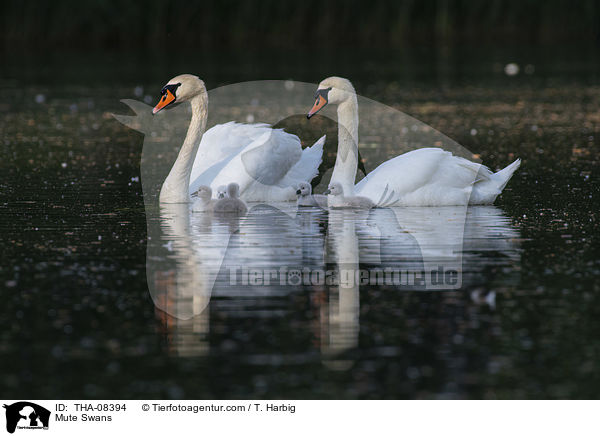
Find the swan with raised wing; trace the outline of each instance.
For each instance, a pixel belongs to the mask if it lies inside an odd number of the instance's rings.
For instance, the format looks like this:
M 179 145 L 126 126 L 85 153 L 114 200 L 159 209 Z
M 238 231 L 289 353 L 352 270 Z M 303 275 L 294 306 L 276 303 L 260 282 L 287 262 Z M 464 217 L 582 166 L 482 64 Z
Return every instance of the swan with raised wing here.
M 346 196 L 359 195 L 368 198 L 379 206 L 440 206 L 478 204 L 492 204 L 520 165 L 520 158 L 495 174 L 485 166 L 454 155 L 439 148 L 424 148 L 408 152 L 384 162 L 354 186 L 358 157 L 358 128 L 359 120 L 357 96 L 353 86 L 349 80 L 339 77 L 329 77 L 320 83 L 315 95 L 316 101 L 306 117 L 310 118 L 328 104 L 336 104 L 338 121 L 338 150 L 336 160 L 330 183 L 340 183 Z
M 215 192 L 219 186 L 237 182 L 240 188 L 240 197 L 247 201 L 288 201 L 296 199 L 296 185 L 301 182 L 310 182 L 317 174 L 322 157 L 324 136 L 312 146 L 303 150 L 299 138 L 280 129 L 274 129 L 265 124 L 242 124 L 233 122 L 217 125 L 205 132 L 208 104 L 208 95 L 204 82 L 194 75 L 184 74 L 173 78 L 162 88 L 160 100 L 153 110 L 154 114 L 177 103 L 190 102 L 192 115 L 186 137 L 175 162 L 163 184 L 160 193 L 160 203 L 190 203 L 190 194 L 203 185 L 208 186 Z

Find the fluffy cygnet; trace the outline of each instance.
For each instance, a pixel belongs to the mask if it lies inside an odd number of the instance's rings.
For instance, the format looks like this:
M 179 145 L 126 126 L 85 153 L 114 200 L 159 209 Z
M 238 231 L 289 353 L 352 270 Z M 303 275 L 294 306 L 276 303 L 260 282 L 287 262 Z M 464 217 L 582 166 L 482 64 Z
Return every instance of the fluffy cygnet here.
M 309 206 L 325 208 L 327 207 L 327 197 L 324 195 L 312 194 L 312 186 L 308 183 L 302 182 L 298 184 L 298 189 L 295 194 L 298 196 L 297 203 L 298 206 Z
M 217 193 L 216 198 L 219 199 L 226 198 L 227 196 L 227 186 L 223 185 L 220 185 L 217 189 Z
M 196 192 L 192 195 L 193 199 L 192 210 L 194 212 L 212 212 L 217 201 L 212 199 L 212 189 L 208 186 L 200 186 Z
M 369 198 L 358 196 L 345 196 L 341 184 L 336 182 L 329 185 L 329 188 L 323 193 L 333 196 L 332 201 L 329 202 L 329 206 L 335 208 L 345 208 L 368 209 L 375 207 L 375 205 Z
M 225 198 L 218 199 L 214 207 L 214 211 L 220 213 L 233 213 L 242 214 L 246 212 L 247 208 L 244 202 L 238 198 L 239 196 L 239 185 L 236 183 L 230 183 L 227 187 L 227 197 Z

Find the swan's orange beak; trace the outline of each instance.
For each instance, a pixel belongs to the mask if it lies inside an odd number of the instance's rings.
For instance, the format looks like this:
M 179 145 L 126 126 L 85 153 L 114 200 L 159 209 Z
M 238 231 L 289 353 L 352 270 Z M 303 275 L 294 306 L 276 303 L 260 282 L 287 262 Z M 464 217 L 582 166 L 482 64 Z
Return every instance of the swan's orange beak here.
M 313 106 L 307 115 L 307 119 L 309 119 L 320 110 L 327 104 L 327 101 L 322 95 L 318 94 L 315 102 Z
M 158 103 L 153 109 L 152 113 L 155 114 L 170 104 L 175 101 L 175 97 L 173 93 L 169 90 L 166 90 L 166 91 L 162 96 Z

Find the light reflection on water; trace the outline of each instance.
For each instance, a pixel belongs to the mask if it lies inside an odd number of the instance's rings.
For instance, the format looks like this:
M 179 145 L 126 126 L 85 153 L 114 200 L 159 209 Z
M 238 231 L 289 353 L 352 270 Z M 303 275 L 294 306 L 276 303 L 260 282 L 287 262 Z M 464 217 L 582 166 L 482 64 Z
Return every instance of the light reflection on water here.
M 280 298 L 295 293 L 308 293 L 317 319 L 311 326 L 314 339 L 310 348 L 299 352 L 311 357 L 316 351 L 330 369 L 348 369 L 352 363 L 342 357 L 346 351 L 359 347 L 361 293 L 379 287 L 387 292 L 431 292 L 476 287 L 483 271 L 491 267 L 514 266 L 520 262 L 519 235 L 499 208 L 493 206 L 377 209 L 369 211 L 336 210 L 326 211 L 314 208 L 297 208 L 293 203 L 280 203 L 275 205 L 253 205 L 246 216 L 223 216 L 201 213 L 191 214 L 186 204 L 162 205 L 157 216 L 149 220 L 147 271 L 148 284 L 171 354 L 179 356 L 199 356 L 210 354 L 209 336 L 212 317 L 226 312 L 227 317 L 262 318 L 285 317 L 290 309 L 280 303 Z M 494 307 L 494 294 L 480 295 L 477 290 L 472 298 Z M 460 281 L 447 280 L 441 271 L 457 271 Z

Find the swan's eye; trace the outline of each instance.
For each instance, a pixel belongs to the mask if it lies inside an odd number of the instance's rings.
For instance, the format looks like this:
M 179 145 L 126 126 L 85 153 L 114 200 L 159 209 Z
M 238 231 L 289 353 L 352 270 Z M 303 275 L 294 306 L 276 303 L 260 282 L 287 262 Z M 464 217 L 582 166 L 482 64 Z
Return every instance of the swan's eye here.
M 315 99 L 319 99 L 319 97 L 323 97 L 323 98 L 327 103 L 328 99 L 328 95 L 329 91 L 333 88 L 330 87 L 329 88 L 323 89 L 318 89 L 315 94 Z

